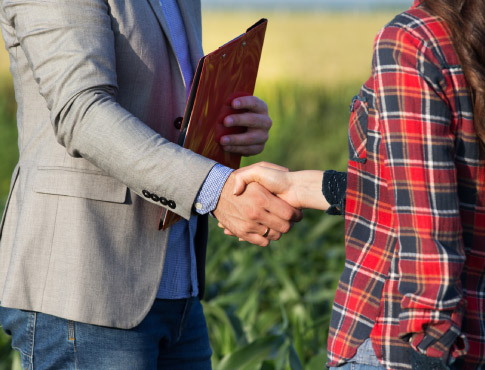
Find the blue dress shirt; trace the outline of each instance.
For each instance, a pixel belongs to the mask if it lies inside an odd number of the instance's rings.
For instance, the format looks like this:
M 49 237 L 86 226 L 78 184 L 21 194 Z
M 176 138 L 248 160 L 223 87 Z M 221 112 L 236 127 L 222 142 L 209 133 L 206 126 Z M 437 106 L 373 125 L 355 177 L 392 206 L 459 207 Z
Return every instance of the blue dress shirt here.
M 198 295 L 198 287 L 194 239 L 197 227 L 197 216 L 193 215 L 189 221 L 181 220 L 171 227 L 165 259 L 162 279 L 157 294 L 157 298 L 166 299 L 180 299 Z M 159 0 L 168 24 L 171 39 L 187 88 L 188 95 L 194 72 L 191 62 L 186 32 L 179 8 L 176 0 Z M 200 190 L 195 202 L 194 209 L 198 214 L 205 214 L 215 209 L 222 189 L 232 170 L 217 163 L 210 172 Z

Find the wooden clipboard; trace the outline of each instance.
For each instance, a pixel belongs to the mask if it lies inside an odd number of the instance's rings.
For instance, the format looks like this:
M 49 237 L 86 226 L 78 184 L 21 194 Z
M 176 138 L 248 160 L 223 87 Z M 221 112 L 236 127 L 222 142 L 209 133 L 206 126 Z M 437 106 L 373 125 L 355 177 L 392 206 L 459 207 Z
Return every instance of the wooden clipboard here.
M 253 95 L 267 26 L 267 19 L 263 18 L 252 26 L 243 34 L 230 41 L 214 51 L 200 59 L 193 81 L 184 114 L 178 144 L 228 167 L 236 169 L 240 167 L 241 155 L 225 152 L 219 142 L 221 136 L 243 132 L 247 129 L 240 127 L 234 127 L 228 128 L 223 125 L 223 121 L 226 116 L 238 112 L 231 107 L 232 100 L 238 97 Z M 168 209 L 165 214 L 161 216 L 160 228 L 164 230 L 182 218 Z

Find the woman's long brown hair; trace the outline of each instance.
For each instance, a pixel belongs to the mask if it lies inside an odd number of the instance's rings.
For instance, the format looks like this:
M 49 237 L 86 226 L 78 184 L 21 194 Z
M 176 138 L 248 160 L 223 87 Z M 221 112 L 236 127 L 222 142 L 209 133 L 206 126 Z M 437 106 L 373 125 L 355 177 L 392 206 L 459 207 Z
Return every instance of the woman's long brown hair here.
M 460 60 L 465 76 L 471 91 L 471 95 L 474 106 L 474 124 L 476 132 L 481 142 L 483 150 L 485 146 L 485 0 L 422 0 L 424 6 L 433 14 L 443 19 L 451 31 L 453 44 Z

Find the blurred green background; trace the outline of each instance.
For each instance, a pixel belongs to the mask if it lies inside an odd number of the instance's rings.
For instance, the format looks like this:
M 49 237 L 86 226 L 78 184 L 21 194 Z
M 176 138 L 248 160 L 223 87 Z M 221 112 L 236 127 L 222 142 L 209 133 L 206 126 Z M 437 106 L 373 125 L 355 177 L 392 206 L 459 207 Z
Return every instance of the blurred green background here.
M 204 307 L 209 327 L 214 369 L 278 370 L 283 369 L 323 369 L 326 358 L 325 352 L 330 310 L 336 286 L 344 261 L 343 232 L 343 218 L 328 216 L 318 211 L 305 211 L 305 218 L 278 242 L 272 242 L 269 248 L 259 248 L 223 235 L 212 219 L 207 261 L 207 291 Z M 369 74 L 373 39 L 378 30 L 392 17 L 392 13 L 345 13 L 268 11 L 263 10 L 223 12 L 205 10 L 203 23 L 205 52 L 209 52 L 242 32 L 261 17 L 268 18 L 269 22 L 255 94 L 267 102 L 274 123 L 265 151 L 259 156 L 243 160 L 243 165 L 264 160 L 284 165 L 292 170 L 311 169 L 345 169 L 347 156 L 347 126 L 349 115 L 349 103 Z M 0 54 L 0 211 L 7 196 L 11 174 L 18 157 L 14 96 L 8 69 L 8 56 L 2 47 Z M 9 349 L 9 337 L 2 332 L 0 336 L 0 369 L 21 369 L 17 355 Z

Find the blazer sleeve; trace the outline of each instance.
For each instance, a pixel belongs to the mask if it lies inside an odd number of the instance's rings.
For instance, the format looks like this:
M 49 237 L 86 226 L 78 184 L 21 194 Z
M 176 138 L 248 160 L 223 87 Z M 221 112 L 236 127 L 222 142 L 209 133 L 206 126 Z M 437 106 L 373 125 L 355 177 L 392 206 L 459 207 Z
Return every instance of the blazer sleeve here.
M 70 155 L 84 158 L 113 177 L 125 184 L 138 195 L 148 192 L 176 201 L 176 209 L 172 210 L 188 220 L 199 188 L 215 163 L 166 140 L 116 102 L 117 82 L 114 33 L 111 28 L 112 21 L 108 2 L 104 0 L 3 0 L 2 8 L 28 61 L 40 93 L 44 97 L 50 112 L 51 122 L 58 142 L 65 147 Z

